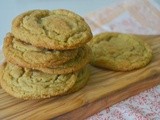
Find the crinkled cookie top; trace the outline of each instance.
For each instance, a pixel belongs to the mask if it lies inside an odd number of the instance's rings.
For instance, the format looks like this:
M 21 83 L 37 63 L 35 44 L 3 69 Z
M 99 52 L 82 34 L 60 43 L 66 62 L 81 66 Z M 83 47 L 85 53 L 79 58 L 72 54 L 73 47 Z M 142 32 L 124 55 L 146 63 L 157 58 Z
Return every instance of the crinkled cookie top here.
M 91 42 L 89 44 L 92 50 L 93 54 L 92 61 L 93 65 L 94 65 L 107 68 L 109 69 L 121 71 L 126 71 L 135 69 L 140 68 L 148 64 L 150 61 L 152 57 L 152 51 L 149 45 L 141 40 L 137 37 L 133 35 L 117 33 L 102 33 L 100 34 L 95 36 Z
M 23 41 L 28 42 L 36 46 L 52 49 L 60 49 L 62 50 L 67 49 L 71 49 L 76 48 L 81 46 L 87 42 L 92 38 L 92 34 L 90 29 L 89 27 L 82 17 L 72 12 L 67 10 L 59 9 L 60 10 L 55 10 L 51 11 L 47 10 L 34 10 L 26 12 L 18 16 L 13 20 L 12 25 L 12 32 L 16 38 L 20 39 Z

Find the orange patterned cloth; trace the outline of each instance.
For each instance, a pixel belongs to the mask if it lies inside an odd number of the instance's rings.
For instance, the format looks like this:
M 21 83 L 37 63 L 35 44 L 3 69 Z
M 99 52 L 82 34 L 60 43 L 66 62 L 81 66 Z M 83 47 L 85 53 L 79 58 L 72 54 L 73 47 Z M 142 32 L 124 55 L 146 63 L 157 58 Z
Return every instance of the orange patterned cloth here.
M 151 0 L 124 0 L 122 1 L 124 2 L 120 2 L 108 7 L 101 9 L 89 14 L 85 17 L 86 20 L 89 24 L 93 32 L 93 34 L 96 34 L 100 32 L 107 31 L 114 31 L 128 33 L 147 34 L 160 34 L 160 6 Z
M 105 8 L 101 9 L 89 14 L 85 17 L 86 20 L 90 26 L 93 32 L 93 34 L 97 34 L 101 32 L 110 31 L 127 33 L 146 34 L 160 34 L 160 0 L 158 5 L 158 0 L 120 0 L 119 2 Z M 160 85 L 141 93 L 138 95 L 130 98 L 106 109 L 86 119 L 89 120 L 149 120 L 153 119 L 156 120 L 160 120 Z

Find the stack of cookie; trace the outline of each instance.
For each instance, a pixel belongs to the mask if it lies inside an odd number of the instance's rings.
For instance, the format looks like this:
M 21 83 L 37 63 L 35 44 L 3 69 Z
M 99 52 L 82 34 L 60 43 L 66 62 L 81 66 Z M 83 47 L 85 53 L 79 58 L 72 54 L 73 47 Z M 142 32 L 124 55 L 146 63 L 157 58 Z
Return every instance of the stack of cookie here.
M 87 63 L 89 62 L 91 52 L 90 48 L 85 44 L 92 39 L 92 35 L 91 31 L 89 27 L 82 17 L 70 11 L 61 9 L 59 10 L 50 11 L 46 10 L 35 10 L 26 12 L 18 16 L 13 20 L 12 25 L 12 33 L 8 33 L 4 41 L 3 51 L 6 58 L 6 62 L 1 66 L 1 75 L 0 73 L 1 81 L 1 85 L 4 90 L 13 96 L 18 98 L 29 99 L 33 99 L 48 98 L 54 96 L 62 95 L 77 91 L 85 85 L 88 79 L 89 75 L 87 67 Z

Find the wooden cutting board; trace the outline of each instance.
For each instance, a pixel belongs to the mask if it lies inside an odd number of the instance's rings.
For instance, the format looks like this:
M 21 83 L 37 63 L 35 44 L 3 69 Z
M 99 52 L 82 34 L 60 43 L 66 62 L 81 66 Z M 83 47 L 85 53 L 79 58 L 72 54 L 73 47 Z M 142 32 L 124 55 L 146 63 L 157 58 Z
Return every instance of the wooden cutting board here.
M 53 118 L 58 120 L 80 120 L 92 115 L 97 112 L 118 102 L 132 96 L 137 94 L 156 85 L 160 84 L 160 36 L 149 36 L 143 37 L 141 37 L 147 41 L 151 46 L 153 50 L 154 54 L 153 60 L 149 65 L 144 68 L 137 70 L 129 72 L 116 72 L 103 69 L 99 69 L 94 67 L 90 67 L 92 72 L 90 79 L 86 87 L 76 93 L 65 96 L 47 99 L 41 100 L 32 100 L 28 101 L 17 99 L 9 95 L 0 87 L 0 119 L 16 119 L 14 120 L 23 119 L 49 119 Z

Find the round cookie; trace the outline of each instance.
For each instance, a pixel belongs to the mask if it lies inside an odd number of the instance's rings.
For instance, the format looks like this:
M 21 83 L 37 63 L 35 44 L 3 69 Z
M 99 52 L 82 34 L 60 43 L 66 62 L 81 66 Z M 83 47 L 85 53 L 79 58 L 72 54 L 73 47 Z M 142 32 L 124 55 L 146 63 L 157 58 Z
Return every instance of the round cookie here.
M 98 35 L 97 35 L 93 38 L 89 44 L 90 48 L 91 47 L 93 54 L 92 58 L 91 63 L 96 66 L 113 70 L 118 71 L 127 71 L 140 68 L 145 66 L 151 61 L 152 55 L 152 51 L 149 45 L 141 40 L 137 37 L 133 35 L 117 33 L 102 33 Z
M 0 76 L 1 80 L 1 85 L 3 89 L 11 95 L 18 98 L 29 99 L 33 99 L 48 98 L 54 96 L 61 95 L 65 93 L 73 87 L 75 83 L 79 78 L 77 77 L 82 76 L 85 70 L 86 69 L 82 69 L 81 71 L 64 75 L 54 75 L 43 73 L 43 72 L 25 68 L 20 67 L 16 65 L 9 63 L 4 63 L 0 68 L 0 72 L 1 72 Z
M 89 27 L 82 17 L 70 11 L 62 9 L 57 9 L 59 10 L 48 11 L 50 10 L 34 10 L 26 12 L 18 16 L 13 20 L 12 25 L 12 32 L 15 37 L 26 42 L 38 47 L 42 47 L 44 48 L 60 50 L 73 49 L 81 46 L 88 42 L 92 38 L 92 34 L 90 29 Z
M 62 65 L 48 68 L 34 68 L 41 71 L 42 71 L 46 73 L 53 74 L 65 74 L 77 71 L 81 69 L 88 63 L 89 63 L 91 54 L 91 50 L 89 46 L 87 45 L 84 46 L 80 48 L 79 49 L 79 50 L 75 58 L 70 60 L 70 61 L 67 62 Z
M 12 34 L 8 33 L 4 41 L 3 50 L 5 56 L 7 60 L 14 64 L 18 64 L 23 66 L 24 67 L 30 68 L 45 67 L 53 67 L 53 66 L 62 64 L 72 59 L 77 55 L 78 51 L 78 49 L 70 50 L 63 51 L 51 50 L 40 48 L 35 47 L 29 44 L 23 42 L 15 38 Z

